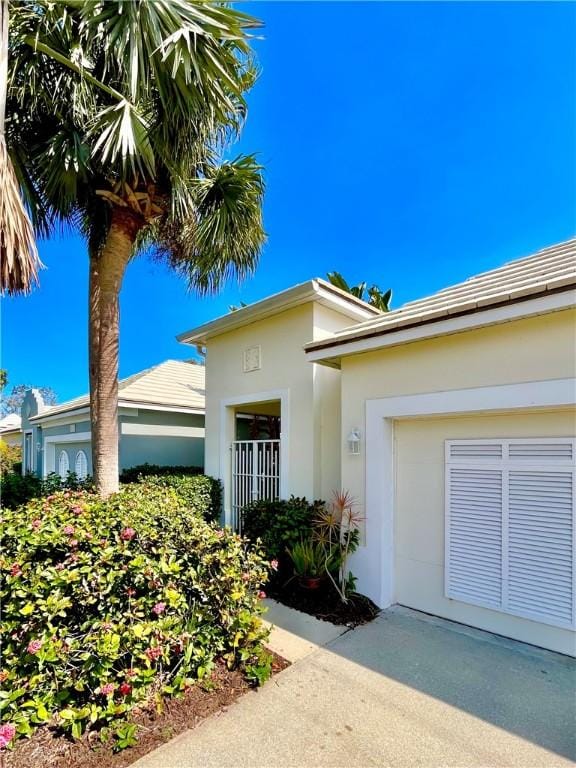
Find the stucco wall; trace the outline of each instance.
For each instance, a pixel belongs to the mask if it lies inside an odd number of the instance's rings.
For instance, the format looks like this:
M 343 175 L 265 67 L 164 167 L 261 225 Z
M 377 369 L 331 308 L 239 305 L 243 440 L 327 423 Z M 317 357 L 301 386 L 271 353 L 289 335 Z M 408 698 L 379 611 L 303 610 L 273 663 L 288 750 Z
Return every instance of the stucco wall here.
M 228 408 L 224 425 L 221 424 L 222 401 L 250 398 L 260 399 L 262 393 L 284 390 L 289 404 L 289 413 L 281 413 L 282 432 L 288 434 L 287 447 L 288 456 L 283 455 L 282 460 L 286 467 L 286 460 L 290 469 L 287 493 L 311 497 L 314 493 L 313 410 L 313 367 L 305 360 L 303 345 L 311 338 L 313 326 L 312 307 L 308 304 L 230 332 L 209 340 L 207 347 L 206 372 L 206 473 L 229 481 L 228 452 L 225 461 L 221 460 L 221 438 L 227 443 L 234 439 L 232 407 Z M 243 372 L 243 353 L 246 348 L 257 345 L 261 346 L 261 368 L 247 373 Z M 225 507 L 230 508 L 229 488 L 225 488 Z
M 444 489 L 445 467 L 445 440 L 477 438 L 551 437 L 574 436 L 576 427 L 574 411 L 557 411 L 410 420 L 395 422 L 396 487 L 394 533 L 395 545 L 396 601 L 401 604 L 562 652 L 574 654 L 576 650 L 576 638 L 573 632 L 444 597 L 445 507 Z
M 328 499 L 333 490 L 340 488 L 340 371 L 310 364 L 304 356 L 303 345 L 353 323 L 351 319 L 332 309 L 312 302 L 210 339 L 207 348 L 206 391 L 206 472 L 225 480 L 225 509 L 230 507 L 230 469 L 227 445 L 233 438 L 233 406 L 222 404 L 253 397 L 255 401 L 268 392 L 283 393 L 289 411 L 281 413 L 283 439 L 287 441 L 287 451 L 283 452 L 281 464 L 287 471 L 287 482 L 282 494 Z M 261 349 L 261 369 L 247 373 L 243 372 L 243 353 L 246 348 L 259 345 Z
M 173 431 L 181 427 L 202 430 L 204 426 L 204 415 L 198 414 L 158 411 L 139 409 L 138 411 L 122 409 L 119 418 L 120 439 L 119 444 L 119 465 L 121 470 L 145 463 L 164 465 L 185 465 L 204 466 L 204 439 L 200 436 L 185 436 L 162 434 L 162 428 Z M 58 471 L 58 456 L 62 449 L 69 451 L 70 469 L 73 470 L 77 447 L 75 441 L 63 443 L 56 442 L 45 443 L 46 471 Z M 90 421 L 76 422 L 74 432 L 69 431 L 71 422 L 64 422 L 55 426 L 47 426 L 43 431 L 43 437 L 50 438 L 80 434 L 90 435 Z M 123 426 L 138 425 L 145 429 L 150 426 L 151 435 L 139 434 L 122 434 Z M 82 444 L 88 457 L 89 473 L 92 474 L 91 443 L 89 439 Z
M 347 435 L 352 427 L 360 427 L 365 435 L 366 400 L 394 396 L 574 377 L 576 369 L 576 311 L 568 310 L 547 315 L 386 349 L 344 358 L 342 362 L 342 434 Z M 342 456 L 342 483 L 364 504 L 365 455 L 349 456 L 345 449 Z
M 353 558 L 352 568 L 360 577 L 358 588 L 375 596 L 382 576 L 386 541 L 376 541 L 382 529 L 379 522 L 386 513 L 386 497 L 366 506 L 367 460 L 371 471 L 385 475 L 384 456 L 366 454 L 366 403 L 376 404 L 381 398 L 397 397 L 572 378 L 576 369 L 575 311 L 564 311 L 548 315 L 344 358 L 342 362 L 342 437 L 354 426 L 362 428 L 363 440 L 360 456 L 350 456 L 345 448 L 342 455 L 342 485 L 358 499 L 359 509 L 366 517 L 366 541 Z M 406 526 L 416 528 L 423 515 L 427 514 L 436 536 L 424 527 L 412 564 L 405 558 L 396 561 L 397 580 L 402 586 L 402 600 L 414 603 L 414 595 L 419 592 L 429 607 L 424 609 L 560 650 L 566 650 L 567 634 L 548 628 L 540 629 L 536 622 L 491 616 L 489 628 L 484 618 L 496 612 L 474 608 L 446 608 L 437 581 L 439 556 L 437 537 L 443 514 L 443 465 L 428 463 L 426 449 L 419 447 L 419 430 L 424 445 L 426 435 L 433 435 L 435 456 L 446 438 L 468 438 L 497 435 L 510 437 L 526 435 L 537 436 L 574 435 L 575 429 L 573 413 L 565 410 L 560 414 L 548 414 L 525 410 L 522 415 L 478 415 L 461 421 L 462 430 L 456 429 L 458 418 L 443 424 L 428 416 L 410 422 L 410 428 L 401 420 L 394 421 L 395 441 L 393 447 L 399 507 L 395 511 L 395 525 L 401 515 L 407 515 Z M 431 562 L 419 566 L 422 552 L 429 546 Z
M 140 465 L 144 463 L 174 466 L 178 465 L 195 466 L 204 466 L 204 440 L 200 438 L 155 436 L 149 437 L 143 436 L 123 435 L 120 440 L 119 457 L 120 470 Z

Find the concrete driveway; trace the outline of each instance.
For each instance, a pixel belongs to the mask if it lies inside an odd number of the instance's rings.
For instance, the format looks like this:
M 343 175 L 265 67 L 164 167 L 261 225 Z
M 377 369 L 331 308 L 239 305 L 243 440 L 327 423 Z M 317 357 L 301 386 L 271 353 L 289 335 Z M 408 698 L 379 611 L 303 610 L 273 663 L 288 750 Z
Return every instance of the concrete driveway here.
M 185 733 L 136 763 L 137 768 L 337 768 L 439 766 L 540 768 L 572 765 L 576 757 L 576 666 L 574 660 L 397 607 L 386 611 L 370 624 L 348 632 L 302 658 L 260 690 L 246 695 L 226 712 Z

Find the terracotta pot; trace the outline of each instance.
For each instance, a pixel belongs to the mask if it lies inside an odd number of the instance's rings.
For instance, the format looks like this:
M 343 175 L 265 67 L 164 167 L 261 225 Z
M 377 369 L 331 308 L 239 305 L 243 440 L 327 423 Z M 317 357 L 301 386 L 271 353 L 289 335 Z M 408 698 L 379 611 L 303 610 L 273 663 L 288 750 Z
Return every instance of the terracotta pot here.
M 311 590 L 315 590 L 319 588 L 322 582 L 322 577 L 300 577 L 299 582 L 303 588 Z

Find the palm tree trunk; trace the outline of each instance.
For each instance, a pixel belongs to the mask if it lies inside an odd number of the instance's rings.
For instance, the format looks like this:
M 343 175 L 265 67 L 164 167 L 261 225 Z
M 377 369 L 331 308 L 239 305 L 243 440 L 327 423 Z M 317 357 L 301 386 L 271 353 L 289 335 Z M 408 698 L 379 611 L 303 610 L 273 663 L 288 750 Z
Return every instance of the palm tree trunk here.
M 93 473 L 97 492 L 104 498 L 117 491 L 119 486 L 118 442 L 118 380 L 119 358 L 119 296 L 125 270 L 132 253 L 135 240 L 142 223 L 133 213 L 121 208 L 114 208 L 106 241 L 101 251 L 90 255 L 89 338 L 89 357 Z

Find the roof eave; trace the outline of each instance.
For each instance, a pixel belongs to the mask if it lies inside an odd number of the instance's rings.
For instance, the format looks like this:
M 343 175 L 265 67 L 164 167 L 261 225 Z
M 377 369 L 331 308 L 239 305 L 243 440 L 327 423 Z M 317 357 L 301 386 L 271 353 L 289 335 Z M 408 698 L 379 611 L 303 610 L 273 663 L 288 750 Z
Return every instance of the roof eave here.
M 433 317 L 398 327 L 375 329 L 356 335 L 351 334 L 345 338 L 331 338 L 306 344 L 304 350 L 309 361 L 335 367 L 340 367 L 342 357 L 413 342 L 524 318 L 571 308 L 576 305 L 576 295 L 573 287 L 565 287 L 556 291 L 548 291 L 539 296 L 530 295 L 494 305 L 473 308 L 447 315 Z
M 359 322 L 382 314 L 379 310 L 322 280 L 316 278 L 229 313 L 196 328 L 182 333 L 176 336 L 177 341 L 190 345 L 203 344 L 210 338 L 232 331 L 249 324 L 259 321 L 309 302 L 315 300 L 332 307 Z

